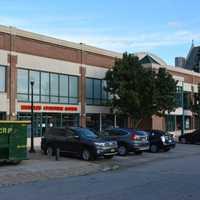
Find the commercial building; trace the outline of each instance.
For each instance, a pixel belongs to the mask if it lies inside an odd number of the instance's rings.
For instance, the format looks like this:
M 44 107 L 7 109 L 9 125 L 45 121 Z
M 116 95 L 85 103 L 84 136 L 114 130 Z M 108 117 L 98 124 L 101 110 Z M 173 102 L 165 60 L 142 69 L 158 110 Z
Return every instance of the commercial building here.
M 41 136 L 46 128 L 52 126 L 61 127 L 70 125 L 88 127 L 100 130 L 109 126 L 132 127 L 132 120 L 124 116 L 117 116 L 110 112 L 109 102 L 110 98 L 107 92 L 103 91 L 106 83 L 104 79 L 106 71 L 111 68 L 116 58 L 121 58 L 122 54 L 86 45 L 81 43 L 79 44 L 61 40 L 25 31 L 12 27 L 0 26 L 0 119 L 30 119 L 30 113 L 31 107 L 30 103 L 31 93 L 30 82 L 34 80 L 34 131 L 36 136 Z M 185 69 L 168 66 L 162 59 L 150 53 L 136 53 L 144 66 L 155 68 L 164 67 L 179 81 L 177 90 L 180 91 L 183 86 L 185 99 L 197 92 L 197 86 L 200 81 L 200 74 Z M 178 102 L 176 111 L 161 118 L 154 116 L 150 119 L 144 121 L 141 125 L 144 128 L 167 129 L 173 132 L 179 132 L 183 121 L 182 114 L 184 114 L 185 129 L 190 130 L 195 129 L 197 125 L 196 120 L 196 115 L 189 108 L 187 104 L 183 110 L 180 100 L 180 95 L 177 95 Z

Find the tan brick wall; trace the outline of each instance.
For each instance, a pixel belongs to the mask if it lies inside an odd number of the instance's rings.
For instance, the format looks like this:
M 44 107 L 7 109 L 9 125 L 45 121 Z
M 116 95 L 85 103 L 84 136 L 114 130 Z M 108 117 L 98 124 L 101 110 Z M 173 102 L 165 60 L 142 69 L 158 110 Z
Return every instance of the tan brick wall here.
M 164 117 L 153 116 L 152 119 L 152 129 L 161 130 L 163 130 L 164 131 L 166 127 L 165 126 L 165 121 Z
M 16 115 L 15 117 L 16 111 L 16 100 L 17 82 L 17 67 L 16 69 L 17 61 L 17 56 L 12 55 L 8 54 L 8 62 L 9 64 L 7 72 L 7 77 L 8 75 L 7 81 L 8 79 L 7 89 L 8 99 L 10 100 L 9 103 L 9 114 L 8 118 L 11 120 L 16 119 Z
M 80 67 L 80 76 L 81 74 L 79 81 L 79 95 L 81 106 L 80 122 L 81 127 L 86 127 L 86 101 L 85 103 L 86 97 L 86 78 L 85 76 L 86 72 L 86 68 L 81 66 Z

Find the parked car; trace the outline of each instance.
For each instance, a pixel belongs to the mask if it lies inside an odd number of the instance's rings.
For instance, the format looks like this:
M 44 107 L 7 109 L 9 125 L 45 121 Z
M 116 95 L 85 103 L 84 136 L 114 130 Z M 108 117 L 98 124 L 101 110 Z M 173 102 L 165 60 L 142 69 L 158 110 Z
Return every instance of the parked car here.
M 179 142 L 185 144 L 187 143 L 196 144 L 200 143 L 200 130 L 197 130 L 193 131 L 193 132 L 182 135 L 179 137 Z
M 150 145 L 149 147 L 149 151 L 153 153 L 159 152 L 161 150 L 168 151 L 173 148 L 175 148 L 176 144 L 175 140 L 173 139 L 173 135 L 170 134 L 166 132 L 159 130 L 149 130 L 145 132 L 147 132 L 149 136 L 149 141 Z
M 102 134 L 108 139 L 111 139 L 117 141 L 118 145 L 118 153 L 120 156 L 124 156 L 126 155 L 130 152 L 134 152 L 137 154 L 142 154 L 143 152 L 144 151 L 149 149 L 149 145 L 148 138 L 147 134 L 143 131 L 136 130 L 132 129 L 124 128 L 115 128 L 108 130 L 104 130 Z
M 93 160 L 100 156 L 103 156 L 108 159 L 112 158 L 113 156 L 117 154 L 118 147 L 116 141 L 107 140 L 99 137 L 93 132 L 90 130 L 86 128 L 77 128 L 72 127 L 68 128 L 48 128 L 45 133 L 44 136 L 41 141 L 41 148 L 45 154 L 55 154 L 57 149 L 61 153 L 63 153 L 81 157 L 84 160 Z

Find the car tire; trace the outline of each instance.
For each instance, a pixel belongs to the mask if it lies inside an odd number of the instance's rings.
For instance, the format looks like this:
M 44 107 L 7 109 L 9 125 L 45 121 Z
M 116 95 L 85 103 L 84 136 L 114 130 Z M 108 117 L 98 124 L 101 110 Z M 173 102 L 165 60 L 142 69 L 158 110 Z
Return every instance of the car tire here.
M 165 147 L 164 152 L 166 152 L 170 151 L 170 148 L 166 148 Z
M 48 146 L 46 152 L 47 155 L 50 159 L 52 157 L 54 153 L 54 149 L 50 146 Z
M 56 148 L 55 152 L 56 160 L 58 161 L 60 158 L 60 148 Z
M 118 148 L 118 155 L 122 156 L 126 156 L 128 153 L 127 147 L 124 145 L 120 145 Z
M 151 145 L 150 148 L 150 152 L 155 153 L 156 153 L 160 150 L 159 149 L 157 145 Z
M 143 151 L 136 151 L 135 154 L 138 155 L 142 155 L 143 153 Z
M 181 138 L 180 141 L 181 144 L 186 144 L 187 142 L 185 138 Z
M 17 165 L 19 164 L 23 161 L 19 160 L 14 160 L 10 162 L 12 163 L 10 164 Z
M 104 155 L 104 158 L 107 159 L 111 159 L 115 156 L 111 155 Z
M 81 156 L 82 160 L 87 161 L 94 160 L 94 156 L 92 155 L 91 151 L 86 148 L 84 149 L 83 150 L 81 154 Z

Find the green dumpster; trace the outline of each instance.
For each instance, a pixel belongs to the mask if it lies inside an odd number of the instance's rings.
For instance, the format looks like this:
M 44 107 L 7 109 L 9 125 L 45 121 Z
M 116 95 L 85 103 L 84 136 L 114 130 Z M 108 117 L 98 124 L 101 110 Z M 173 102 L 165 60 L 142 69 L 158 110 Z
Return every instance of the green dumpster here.
M 31 123 L 28 121 L 0 121 L 0 161 L 9 161 L 14 163 L 18 163 L 23 160 L 27 159 L 27 126 Z

